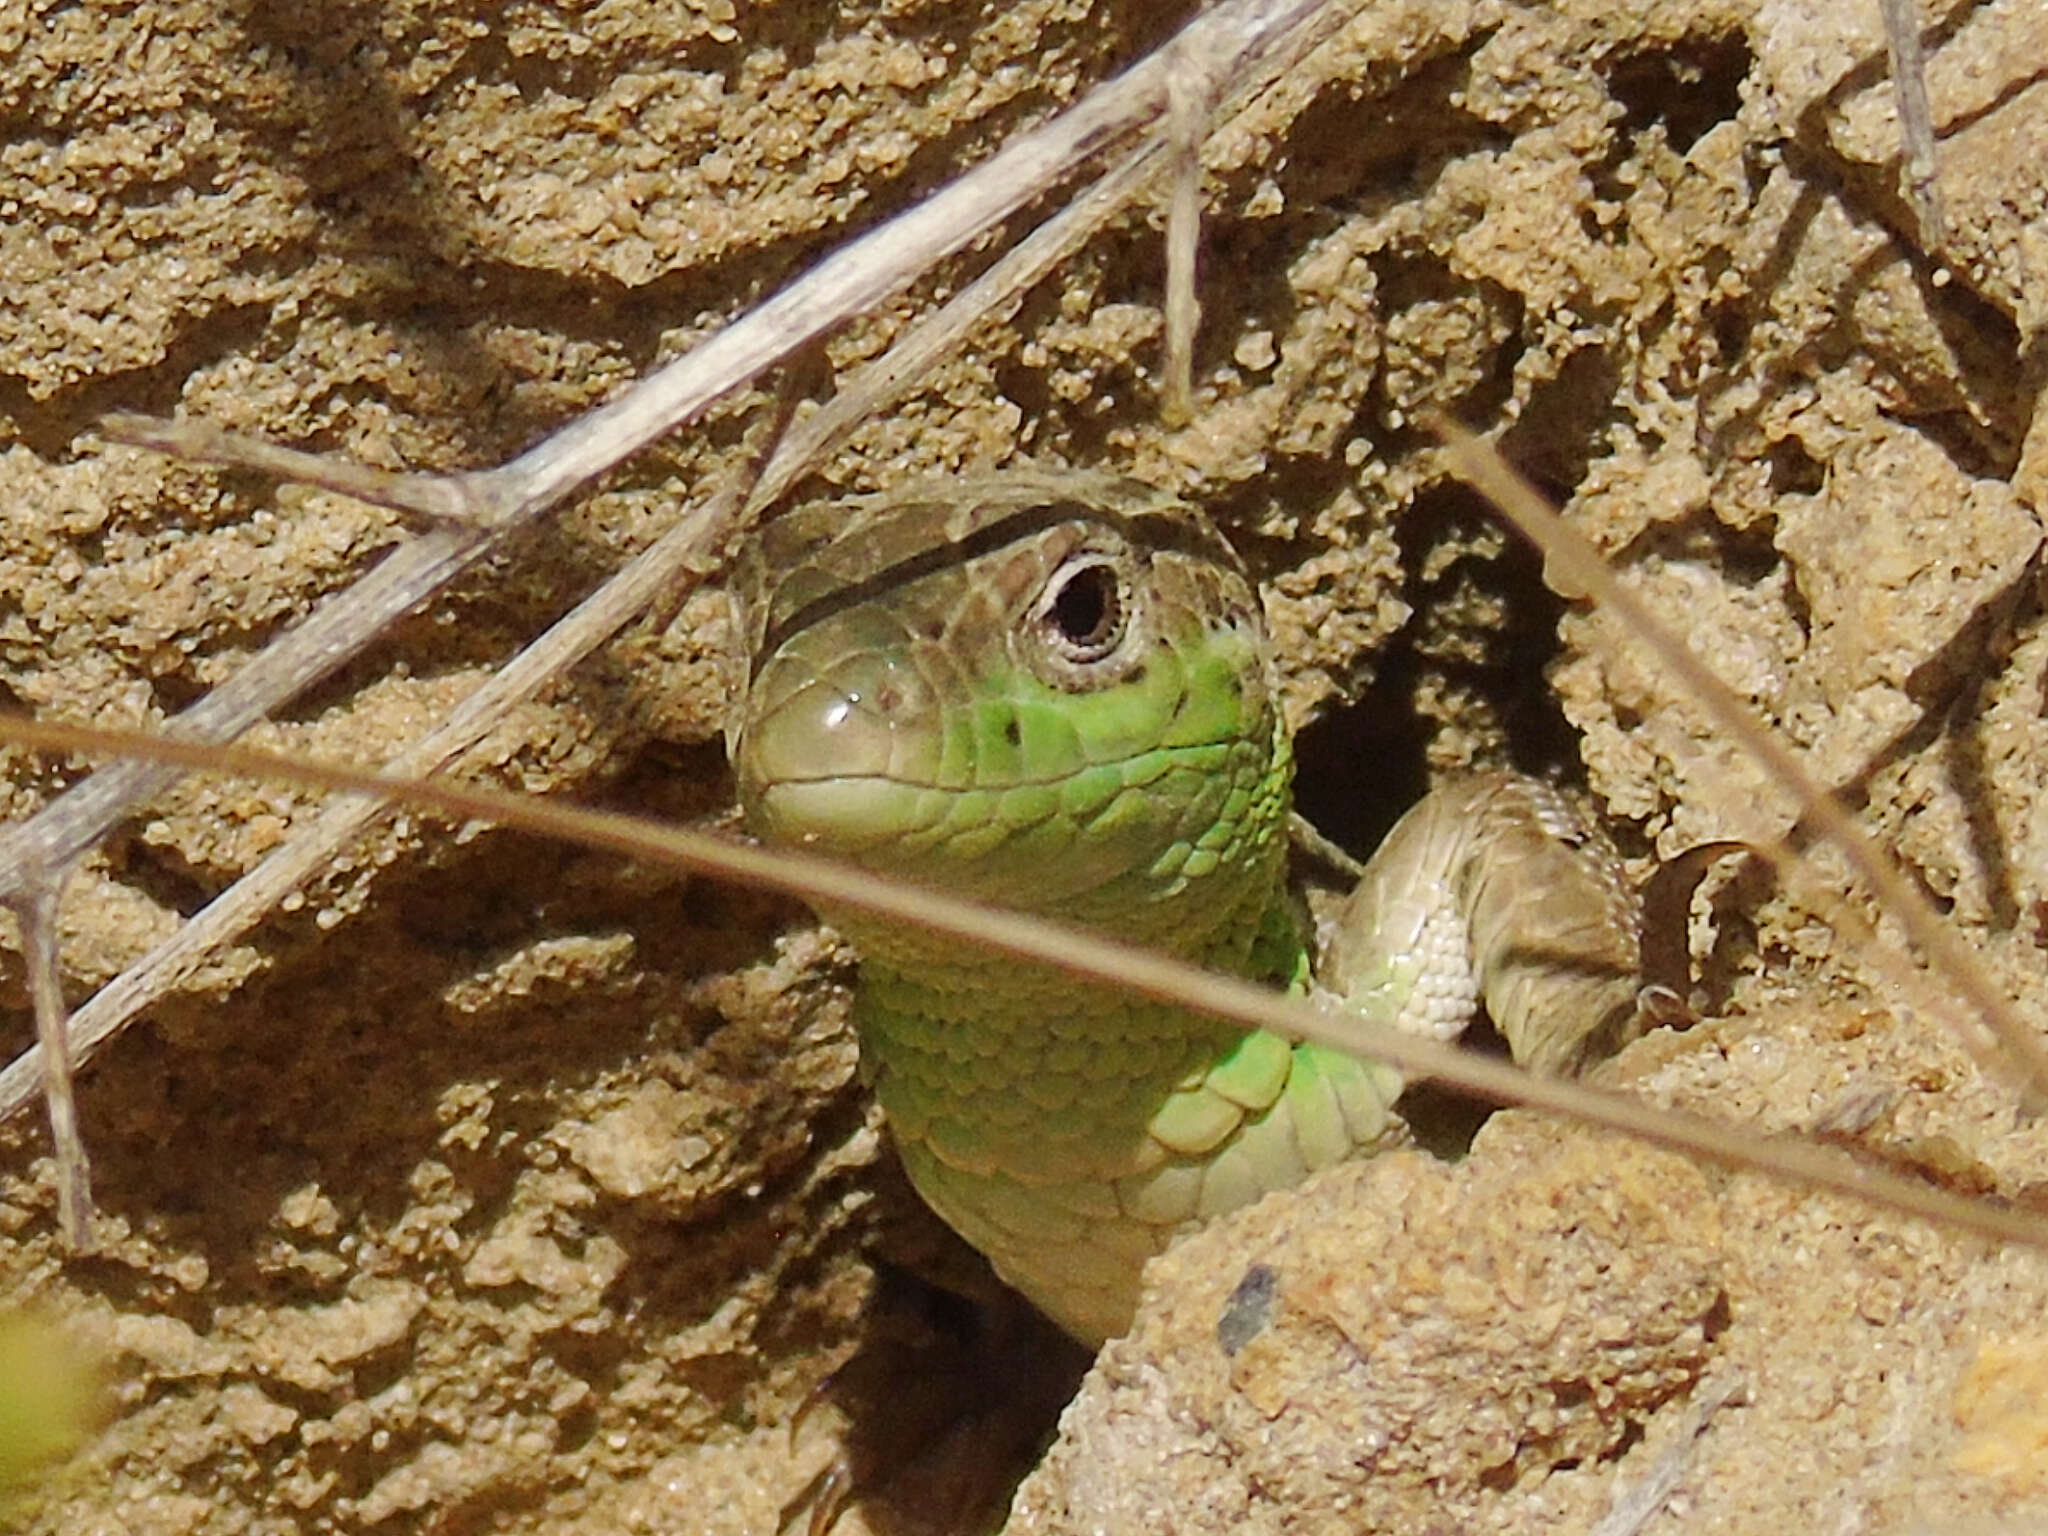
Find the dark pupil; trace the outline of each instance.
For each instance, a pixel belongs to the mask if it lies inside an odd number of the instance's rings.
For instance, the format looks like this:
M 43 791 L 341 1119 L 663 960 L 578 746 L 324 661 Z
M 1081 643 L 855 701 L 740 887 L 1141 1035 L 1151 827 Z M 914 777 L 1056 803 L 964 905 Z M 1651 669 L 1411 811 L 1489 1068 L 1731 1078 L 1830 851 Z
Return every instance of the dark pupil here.
M 1050 616 L 1064 639 L 1076 647 L 1097 647 L 1109 640 L 1117 619 L 1116 579 L 1112 570 L 1103 565 L 1090 565 L 1075 573 L 1055 596 L 1050 607 Z

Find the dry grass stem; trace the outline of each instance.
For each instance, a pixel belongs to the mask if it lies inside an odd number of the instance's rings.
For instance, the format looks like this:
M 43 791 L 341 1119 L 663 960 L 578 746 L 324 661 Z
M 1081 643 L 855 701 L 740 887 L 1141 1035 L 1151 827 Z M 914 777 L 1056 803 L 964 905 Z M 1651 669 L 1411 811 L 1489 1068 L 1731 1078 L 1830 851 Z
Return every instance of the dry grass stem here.
M 1537 1076 L 1505 1062 L 1364 1020 L 1337 1007 L 1323 1007 L 1065 925 L 886 880 L 856 867 L 733 841 L 708 832 L 452 784 L 368 772 L 232 746 L 184 743 L 146 733 L 102 731 L 0 715 L 0 738 L 40 749 L 142 758 L 184 768 L 295 782 L 332 791 L 392 800 L 690 871 L 823 904 L 845 907 L 1066 970 L 1073 975 L 1235 1022 L 1384 1059 L 1411 1077 L 1446 1083 L 1497 1104 L 1516 1104 L 1558 1113 L 1736 1169 L 1760 1172 L 1993 1239 L 2048 1248 L 2048 1216 L 1968 1199 L 1797 1139 L 1769 1138 L 1565 1079 Z

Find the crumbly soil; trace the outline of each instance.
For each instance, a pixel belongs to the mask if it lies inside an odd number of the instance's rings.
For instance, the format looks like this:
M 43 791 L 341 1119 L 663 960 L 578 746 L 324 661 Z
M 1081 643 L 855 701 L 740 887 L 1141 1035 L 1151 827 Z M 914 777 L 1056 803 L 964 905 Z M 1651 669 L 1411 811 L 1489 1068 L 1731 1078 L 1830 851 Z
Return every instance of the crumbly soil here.
M 1897 853 L 2028 1011 L 2043 994 L 2048 827 L 2038 515 L 2048 497 L 2048 11 L 2033 0 L 1941 1 L 1928 16 L 1948 243 L 1928 258 L 1896 191 L 1899 150 L 1875 5 L 1799 0 L 1378 0 L 1209 149 L 1198 414 L 1183 430 L 1160 424 L 1161 219 L 1137 208 L 860 435 L 812 489 L 862 489 L 1019 455 L 1120 468 L 1208 504 L 1266 584 L 1314 815 L 1361 849 L 1442 769 L 1509 760 L 1583 785 L 1639 868 L 1704 839 L 1782 831 L 1795 813 L 1637 648 L 1563 594 L 1446 473 L 1421 417 L 1448 410 L 1498 439 Z M 771 1531 L 783 1504 L 851 1446 L 858 1499 L 841 1530 L 973 1529 L 1049 1427 L 1076 1368 L 1028 1326 L 944 1298 L 990 1287 L 905 1192 L 856 1077 L 844 1010 L 851 958 L 790 903 L 516 837 L 404 815 L 202 967 L 82 1076 L 103 1241 L 85 1258 L 59 1248 L 45 1134 L 31 1115 L 0 1129 L 0 1305 L 35 1300 L 110 1371 L 111 1427 L 17 1516 L 32 1531 Z M 407 534 L 383 511 L 105 444 L 102 412 L 180 413 L 389 466 L 494 464 L 712 330 L 1167 37 L 1183 9 L 1113 0 L 876 3 L 20 0 L 0 20 L 0 686 L 15 706 L 110 725 L 163 721 Z M 1105 1354 L 1015 1520 L 1031 1530 L 1510 1530 L 1584 1530 L 1667 1469 L 1643 1531 L 2028 1529 L 2048 1505 L 2048 1261 L 1515 1116 L 1454 1170 L 1402 1156 L 1265 1204 L 1168 1257 L 1134 1337 Z M 1755 874 L 1736 874 L 1695 910 L 1698 1028 L 1641 1041 L 1613 1070 L 1651 1096 L 1770 1129 L 1831 1128 L 1959 1188 L 2030 1199 L 2048 1176 L 2048 1138 L 1931 1018 Z M 783 391 L 822 391 L 817 368 L 734 395 L 309 691 L 261 741 L 361 762 L 387 759 L 703 490 L 751 463 Z M 467 770 L 487 782 L 714 823 L 728 817 L 715 602 L 653 614 L 495 732 Z M 72 880 L 63 925 L 65 984 L 82 999 L 175 929 L 318 807 L 297 789 L 204 782 L 166 793 Z M 990 258 L 979 248 L 831 339 L 824 369 L 859 363 Z M 25 815 L 81 772 L 5 749 L 4 811 Z M 30 1039 L 19 961 L 6 962 L 0 1046 Z

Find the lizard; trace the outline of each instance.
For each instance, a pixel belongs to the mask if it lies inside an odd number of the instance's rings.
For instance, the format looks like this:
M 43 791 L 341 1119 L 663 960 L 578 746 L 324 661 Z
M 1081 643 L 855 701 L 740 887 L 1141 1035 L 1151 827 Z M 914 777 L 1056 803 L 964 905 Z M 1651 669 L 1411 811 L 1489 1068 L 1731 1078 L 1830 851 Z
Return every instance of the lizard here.
M 1320 935 L 1288 877 L 1293 754 L 1255 583 L 1207 515 L 1165 492 L 1095 471 L 1015 467 L 842 502 L 814 502 L 767 523 L 740 559 L 735 582 L 748 677 L 727 738 L 745 824 L 764 843 L 834 855 L 878 873 L 1077 924 L 1283 988 L 1325 990 L 1368 1017 L 1448 1040 L 1486 1009 L 1517 1061 L 1565 1073 L 1618 1047 L 1636 1026 L 1641 919 L 1610 843 L 1549 784 L 1509 772 L 1474 772 L 1443 781 L 1394 827 Z M 853 1009 L 862 1062 L 914 1188 L 1008 1283 L 1091 1348 L 1129 1329 L 1145 1263 L 1181 1232 L 1336 1162 L 1403 1144 L 1399 1073 L 1382 1062 L 1209 1019 L 848 911 L 825 911 L 861 959 Z

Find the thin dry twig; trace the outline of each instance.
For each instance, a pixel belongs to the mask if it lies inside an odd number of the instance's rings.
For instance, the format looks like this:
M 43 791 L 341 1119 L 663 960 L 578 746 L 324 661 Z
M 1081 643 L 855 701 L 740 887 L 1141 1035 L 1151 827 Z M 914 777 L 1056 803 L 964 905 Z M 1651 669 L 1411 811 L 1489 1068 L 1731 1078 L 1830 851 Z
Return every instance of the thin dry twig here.
M 1914 212 L 1921 248 L 1930 255 L 1938 254 L 1945 242 L 1945 219 L 1938 181 L 1934 129 L 1925 78 L 1925 58 L 1920 39 L 1920 23 L 1915 0 L 1880 0 L 1901 133 L 1900 191 Z
M 61 990 L 58 948 L 58 911 L 62 881 L 50 880 L 21 895 L 14 904 L 21 930 L 25 963 L 28 968 L 41 1057 L 39 1078 L 46 1098 L 58 1173 L 59 1227 L 69 1245 L 82 1251 L 90 1246 L 91 1211 L 89 1159 L 78 1124 L 71 1054 L 65 1047 L 68 1018 Z
M 1156 172 L 1164 148 L 1156 143 L 1135 151 L 883 355 L 851 374 L 834 397 L 787 433 L 740 508 L 725 494 L 685 510 L 667 533 L 520 653 L 389 766 L 391 772 L 420 777 L 443 770 L 490 731 L 516 703 L 538 695 L 660 595 L 674 601 L 712 569 L 727 540 L 820 463 L 863 422 L 921 378 L 971 331 L 1035 284 L 1120 212 Z M 78 1009 L 66 1035 L 74 1064 L 84 1062 L 144 1010 L 175 989 L 208 952 L 245 931 L 378 818 L 386 806 L 347 799 L 329 807 Z M 0 1071 L 0 1121 L 32 1103 L 45 1075 L 46 1045 L 39 1043 Z M 346 462 L 303 456 L 296 474 L 339 489 L 325 474 Z
M 1162 418 L 1169 427 L 1185 426 L 1194 416 L 1193 360 L 1200 315 L 1197 268 L 1201 221 L 1201 141 L 1214 109 L 1214 79 L 1192 69 L 1171 73 L 1166 131 L 1175 163 L 1168 205 L 1164 321 L 1166 339 L 1161 406 Z
M 359 652 L 389 625 L 523 526 L 735 388 L 851 317 L 876 305 L 1094 156 L 1141 131 L 1182 100 L 1243 102 L 1331 33 L 1352 7 L 1329 0 L 1233 0 L 1196 19 L 1168 44 L 916 207 L 836 252 L 777 295 L 687 354 L 499 468 L 446 475 L 390 474 L 244 439 L 200 423 L 158 423 L 127 415 L 109 419 L 108 435 L 194 459 L 238 465 L 341 491 L 422 517 L 430 526 L 348 591 L 329 600 L 169 725 L 170 734 L 196 741 L 228 741 Z M 239 930 L 306 875 L 370 813 L 340 809 L 318 831 L 222 898 L 205 929 L 174 938 L 109 987 L 107 1002 L 62 1033 L 87 1051 L 161 994 L 207 945 Z M 0 900 L 17 900 L 82 857 L 131 811 L 177 777 L 162 765 L 132 760 L 111 765 L 0 836 Z M 648 599 L 612 595 L 574 618 L 573 632 L 434 743 L 408 756 L 426 771 L 479 737 L 503 709 L 587 651 Z M 51 1034 L 0 1076 L 0 1119 L 21 1105 L 32 1084 L 69 1085 L 70 1064 L 50 1058 Z M 58 1132 L 60 1183 L 68 1192 L 86 1189 L 81 1146 Z M 694 549 L 692 533 L 634 571 L 632 590 L 658 589 L 657 569 Z M 1085 205 L 1098 224 L 1143 182 L 1140 168 Z M 764 483 L 763 496 L 778 494 L 811 463 L 790 459 Z M 899 389 L 928 348 L 876 380 Z M 1035 249 L 1033 261 L 1069 248 L 1065 232 Z M 842 433 L 858 418 L 850 405 L 829 430 Z
M 1680 1484 L 1696 1456 L 1701 1438 L 1714 1416 L 1724 1408 L 1745 1398 L 1748 1386 L 1739 1374 L 1730 1374 L 1701 1382 L 1671 1442 L 1646 1475 L 1631 1484 L 1617 1497 L 1609 1512 L 1587 1536 L 1635 1536 L 1663 1507 Z
M 1180 72 L 1213 70 L 1215 95 L 1267 79 L 1333 31 L 1351 7 L 1322 0 L 1231 0 L 1193 21 L 1177 38 L 915 207 L 836 251 L 778 294 L 681 357 L 500 467 L 440 476 L 355 476 L 350 491 L 425 516 L 435 526 L 391 555 L 357 586 L 329 601 L 170 724 L 171 732 L 189 740 L 228 740 L 361 650 L 393 620 L 418 605 L 486 553 L 504 534 L 529 522 L 748 381 L 850 318 L 874 308 L 1083 164 L 1160 119 L 1176 92 L 1193 89 Z M 91 848 L 121 818 L 176 776 L 158 765 L 127 763 L 95 776 L 0 836 L 0 899 L 19 891 L 32 870 L 63 867 Z M 318 483 L 321 461 L 205 427 L 111 420 L 108 435 L 201 460 L 276 469 Z

